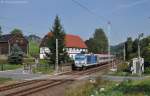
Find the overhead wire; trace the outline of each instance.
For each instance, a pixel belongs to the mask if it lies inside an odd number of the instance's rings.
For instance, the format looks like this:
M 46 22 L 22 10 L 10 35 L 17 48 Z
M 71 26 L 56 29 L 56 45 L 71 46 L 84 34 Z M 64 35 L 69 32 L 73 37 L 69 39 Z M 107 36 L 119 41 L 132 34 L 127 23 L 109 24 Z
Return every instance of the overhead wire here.
M 86 6 L 82 4 L 76 0 L 70 0 L 79 6 L 83 9 L 90 13 L 92 15 L 100 19 L 106 21 L 110 21 L 108 19 L 103 16 L 101 16 L 97 14 L 94 13 L 96 12 L 94 12 Z

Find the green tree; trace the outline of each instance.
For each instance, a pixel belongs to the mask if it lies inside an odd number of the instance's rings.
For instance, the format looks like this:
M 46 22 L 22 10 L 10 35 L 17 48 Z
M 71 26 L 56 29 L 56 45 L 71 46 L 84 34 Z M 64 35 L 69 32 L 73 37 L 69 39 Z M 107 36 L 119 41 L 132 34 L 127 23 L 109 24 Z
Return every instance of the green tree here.
M 90 38 L 88 41 L 87 39 L 85 43 L 87 44 L 89 51 L 90 52 L 96 53 L 107 52 L 108 50 L 108 40 L 106 35 L 104 31 L 102 30 L 104 29 L 98 28 L 97 30 L 96 28 L 93 38 Z
M 90 39 L 85 41 L 85 42 L 88 47 L 88 51 L 91 52 L 95 53 L 95 51 L 96 51 L 94 46 L 96 45 L 94 42 L 93 38 L 88 38 Z M 91 48 L 91 46 L 92 46 L 92 47 Z
M 125 43 L 126 47 L 126 58 L 127 60 L 131 60 L 133 58 L 138 57 L 138 41 L 139 43 L 138 39 L 135 39 L 133 42 L 131 37 L 129 37 Z M 140 43 L 141 57 L 145 58 L 144 59 L 144 61 L 150 62 L 150 36 L 148 36 L 146 37 L 141 40 L 140 39 Z M 119 43 L 121 44 L 119 44 L 115 46 L 113 46 L 113 49 L 116 49 L 112 51 L 116 52 L 119 52 L 119 55 L 122 51 L 123 53 L 123 47 L 120 47 L 124 45 L 123 44 Z M 123 54 L 122 55 L 123 57 Z
M 131 54 L 132 52 L 132 46 L 133 42 L 131 37 L 128 37 L 125 45 L 126 45 L 126 59 L 128 60 L 132 58 Z
M 3 31 L 2 33 L 2 29 L 0 25 L 0 36 L 1 38 Z
M 143 48 L 142 52 L 142 56 L 146 62 L 147 61 L 150 62 L 150 45 L 148 46 Z
M 150 36 L 149 36 L 145 38 L 144 38 L 140 41 L 141 43 L 140 42 L 141 48 L 141 54 L 145 61 L 146 61 L 150 62 Z
M 48 43 L 48 47 L 50 50 L 50 54 L 48 54 L 49 59 L 49 63 L 51 64 L 55 64 L 56 62 L 56 39 L 58 39 L 58 54 L 59 52 L 58 57 L 58 63 L 61 64 L 61 63 L 66 61 L 68 59 L 66 58 L 67 56 L 68 58 L 67 53 L 65 49 L 65 33 L 63 28 L 60 22 L 60 20 L 58 16 L 57 15 L 54 21 L 54 24 L 53 24 L 51 32 L 52 32 L 52 36 L 49 38 Z
M 138 49 L 138 39 L 135 39 L 133 42 L 132 47 L 132 51 L 133 53 L 137 53 Z
M 40 51 L 39 46 L 38 42 L 36 42 L 33 40 L 29 40 L 29 54 L 33 57 L 37 57 L 39 54 L 39 49 Z
M 12 35 L 23 35 L 23 34 L 22 30 L 16 28 L 14 29 L 10 32 Z
M 21 48 L 16 44 L 14 44 L 11 48 L 11 52 L 9 56 L 8 55 L 8 60 L 10 63 L 17 64 L 22 64 L 23 58 L 23 52 Z

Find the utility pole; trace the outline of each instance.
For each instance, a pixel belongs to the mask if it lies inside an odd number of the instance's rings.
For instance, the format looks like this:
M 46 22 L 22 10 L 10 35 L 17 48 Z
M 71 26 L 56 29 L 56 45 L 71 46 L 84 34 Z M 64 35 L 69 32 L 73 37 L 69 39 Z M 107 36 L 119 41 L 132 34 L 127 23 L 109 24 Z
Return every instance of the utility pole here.
M 124 61 L 126 61 L 126 44 L 125 42 L 123 47 L 125 47 L 123 49 Z
M 56 39 L 56 62 L 55 67 L 56 73 L 57 75 L 59 67 L 58 64 L 58 39 Z
M 111 63 L 111 62 L 110 59 L 111 61 L 110 54 L 111 56 L 110 49 L 110 35 L 111 27 L 111 23 L 112 22 L 108 21 L 108 53 L 109 59 L 109 63 Z M 114 66 L 113 65 L 112 63 L 112 70 Z
M 139 33 L 138 40 L 138 55 L 139 67 L 140 67 L 139 70 L 139 74 L 141 77 L 141 70 L 142 72 L 141 65 L 141 59 L 142 61 L 140 54 L 140 40 L 142 36 L 143 38 L 143 33 L 141 33 L 140 35 Z
M 140 55 L 140 40 L 142 36 L 143 38 L 143 33 L 141 33 L 140 35 L 139 33 L 138 40 L 138 58 L 142 57 Z

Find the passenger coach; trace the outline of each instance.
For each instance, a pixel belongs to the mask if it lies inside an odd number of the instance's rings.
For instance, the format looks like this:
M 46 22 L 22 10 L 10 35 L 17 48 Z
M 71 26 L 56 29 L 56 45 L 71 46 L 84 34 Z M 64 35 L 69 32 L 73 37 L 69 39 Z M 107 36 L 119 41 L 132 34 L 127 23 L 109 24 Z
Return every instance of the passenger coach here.
M 79 54 L 75 55 L 75 60 L 73 65 L 73 69 L 85 69 L 85 68 L 99 65 L 106 64 L 109 62 L 113 61 L 114 59 L 114 55 L 102 54 Z

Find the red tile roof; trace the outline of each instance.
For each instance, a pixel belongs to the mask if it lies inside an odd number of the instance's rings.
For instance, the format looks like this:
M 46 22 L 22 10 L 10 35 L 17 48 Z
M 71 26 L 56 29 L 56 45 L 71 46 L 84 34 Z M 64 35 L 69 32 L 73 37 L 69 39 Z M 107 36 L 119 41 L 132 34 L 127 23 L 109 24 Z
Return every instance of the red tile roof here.
M 84 42 L 79 36 L 70 34 L 66 34 L 65 39 L 65 44 L 67 48 L 87 48 L 86 44 Z M 52 37 L 52 33 L 50 31 L 47 35 L 50 37 L 51 35 Z

